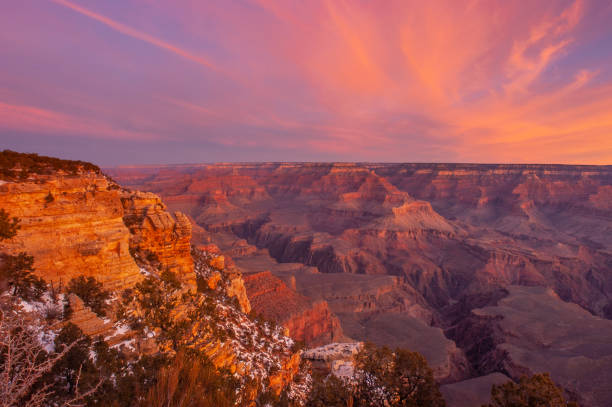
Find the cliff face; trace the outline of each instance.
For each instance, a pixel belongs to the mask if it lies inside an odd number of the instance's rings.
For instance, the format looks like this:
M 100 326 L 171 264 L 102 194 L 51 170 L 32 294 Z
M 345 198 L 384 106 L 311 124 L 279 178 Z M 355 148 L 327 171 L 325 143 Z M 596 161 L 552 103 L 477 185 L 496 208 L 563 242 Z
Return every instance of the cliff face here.
M 166 211 L 166 207 L 157 195 L 150 193 L 136 192 L 123 192 L 120 197 L 124 213 L 123 219 L 130 232 L 130 246 L 133 251 L 150 258 L 150 262 L 157 263 L 161 269 L 174 272 L 182 279 L 195 285 L 195 275 L 193 271 L 193 261 L 191 257 L 191 224 L 188 218 L 180 212 L 175 212 L 174 217 Z
M 288 329 L 288 333 L 294 340 L 304 342 L 309 346 L 332 342 L 340 340 L 343 336 L 338 319 L 330 310 L 326 301 L 313 301 L 291 289 L 280 279 L 272 275 L 270 271 L 246 274 L 244 278 L 247 294 L 254 309 L 269 319 L 275 320 Z
M 0 206 L 12 216 L 20 218 L 21 229 L 16 237 L 3 243 L 3 249 L 13 253 L 24 251 L 35 257 L 35 269 L 46 280 L 58 284 L 60 280 L 65 284 L 72 278 L 80 275 L 93 276 L 109 287 L 119 287 L 132 284 L 141 278 L 138 267 L 130 253 L 130 233 L 123 220 L 124 212 L 120 197 L 122 193 L 103 176 L 93 173 L 84 173 L 78 176 L 59 175 L 55 176 L 38 176 L 26 182 L 7 182 L 0 185 Z
M 9 241 L 3 242 L 3 250 L 13 253 L 24 251 L 34 257 L 36 271 L 48 281 L 57 284 L 60 280 L 65 284 L 72 278 L 80 275 L 93 276 L 111 289 L 131 286 L 142 277 L 133 254 L 148 256 L 162 268 L 176 272 L 186 280 L 194 283 L 193 263 L 190 253 L 191 225 L 183 214 L 177 212 L 174 218 L 167 212 L 159 197 L 152 194 L 125 191 L 102 175 L 91 172 L 85 172 L 78 175 L 38 175 L 25 182 L 6 182 L 0 185 L 0 206 L 12 216 L 20 218 L 21 227 L 17 236 Z

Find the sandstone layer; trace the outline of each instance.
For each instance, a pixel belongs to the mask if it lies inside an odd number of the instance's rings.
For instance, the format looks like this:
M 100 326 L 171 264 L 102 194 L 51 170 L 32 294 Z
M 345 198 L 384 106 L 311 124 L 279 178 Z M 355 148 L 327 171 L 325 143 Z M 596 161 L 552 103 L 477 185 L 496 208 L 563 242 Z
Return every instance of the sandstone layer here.
M 168 213 L 157 195 L 123 190 L 103 175 L 92 172 L 86 172 L 76 175 L 40 175 L 23 182 L 6 182 L 0 185 L 0 207 L 21 220 L 18 236 L 3 243 L 2 249 L 11 253 L 26 252 L 35 258 L 35 271 L 48 282 L 67 284 L 71 278 L 81 275 L 93 276 L 111 289 L 130 286 L 143 277 L 134 258 L 149 257 L 149 262 L 158 264 L 160 270 L 167 269 L 192 282 L 196 281 L 190 251 L 191 225 L 183 214 L 175 212 L 175 218 Z
M 0 185 L 0 206 L 11 215 L 19 218 L 21 227 L 16 237 L 3 243 L 2 249 L 14 253 L 22 251 L 34 256 L 36 272 L 50 282 L 67 284 L 70 279 L 80 275 L 93 276 L 109 287 L 116 288 L 132 284 L 142 278 L 139 269 L 130 253 L 130 233 L 123 220 L 124 212 L 121 200 L 121 191 L 104 177 L 95 173 L 84 173 L 80 175 L 37 176 L 27 182 L 7 182 Z

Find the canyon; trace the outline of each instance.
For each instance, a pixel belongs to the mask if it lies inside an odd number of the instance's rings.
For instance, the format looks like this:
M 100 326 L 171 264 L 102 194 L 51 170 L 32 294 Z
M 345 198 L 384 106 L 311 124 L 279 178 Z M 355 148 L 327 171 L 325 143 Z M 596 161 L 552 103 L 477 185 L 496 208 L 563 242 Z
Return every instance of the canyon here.
M 219 164 L 206 164 L 115 168 L 104 170 L 123 186 L 159 194 L 170 210 L 183 212 L 191 224 L 193 242 L 204 245 L 214 243 L 244 276 L 247 294 L 255 311 L 291 327 L 295 339 L 313 345 L 345 340 L 370 341 L 383 345 L 407 347 L 424 354 L 449 397 L 466 391 L 481 392 L 502 377 L 518 378 L 522 374 L 546 371 L 586 406 L 604 406 L 612 401 L 605 384 L 595 381 L 585 387 L 580 378 L 602 376 L 612 370 L 607 361 L 612 351 L 600 341 L 609 341 L 612 311 L 612 166 L 433 164 L 307 163 Z M 552 329 L 548 325 L 572 326 L 583 323 L 593 324 L 604 338 L 563 329 Z M 552 366 L 543 349 L 562 354 Z M 580 369 L 563 368 L 583 359 Z M 520 309 L 519 304 L 530 304 L 530 313 Z M 455 396 L 457 407 L 464 397 Z

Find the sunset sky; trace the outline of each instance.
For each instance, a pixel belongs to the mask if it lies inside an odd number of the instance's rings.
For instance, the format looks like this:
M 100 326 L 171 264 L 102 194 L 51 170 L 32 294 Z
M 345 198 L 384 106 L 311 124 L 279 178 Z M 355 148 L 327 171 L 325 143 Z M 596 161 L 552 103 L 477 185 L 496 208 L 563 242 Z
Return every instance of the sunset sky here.
M 0 147 L 91 161 L 101 165 L 233 161 L 339 161 L 561 163 L 612 164 L 612 0 L 481 1 L 273 0 L 212 1 L 196 0 L 8 0 L 0 4 Z

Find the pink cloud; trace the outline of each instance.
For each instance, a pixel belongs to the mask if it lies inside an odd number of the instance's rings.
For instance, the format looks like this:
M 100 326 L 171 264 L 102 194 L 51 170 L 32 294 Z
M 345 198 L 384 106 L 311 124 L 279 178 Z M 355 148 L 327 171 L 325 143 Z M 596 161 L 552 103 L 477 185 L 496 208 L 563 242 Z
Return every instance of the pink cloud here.
M 144 140 L 158 139 L 159 137 L 149 133 L 135 132 L 122 129 L 114 128 L 103 122 L 98 122 L 53 111 L 33 106 L 18 105 L 5 103 L 0 101 L 0 129 L 17 131 L 78 136 L 110 138 L 115 139 Z
M 214 144 L 234 149 L 305 150 L 313 156 L 354 157 L 376 160 L 509 161 L 612 162 L 612 56 L 600 47 L 611 40 L 612 7 L 593 0 L 556 0 L 526 4 L 520 0 L 498 2 L 467 0 L 414 1 L 396 0 L 383 1 L 315 0 L 304 2 L 262 0 L 211 2 L 188 0 L 169 2 L 124 0 L 120 9 L 109 4 L 97 6 L 95 11 L 77 0 L 52 0 L 53 16 L 66 24 L 65 33 L 77 37 L 68 45 L 49 31 L 35 36 L 33 28 L 21 37 L 26 42 L 17 52 L 41 57 L 58 49 L 55 66 L 44 67 L 29 77 L 18 71 L 19 63 L 26 65 L 27 58 L 17 62 L 3 87 L 14 87 L 2 108 L 2 120 L 12 128 L 27 127 L 41 132 L 60 131 L 116 138 L 116 130 L 135 129 L 203 147 Z M 66 54 L 76 66 L 73 76 L 57 79 L 57 72 Z M 41 80 L 71 90 L 41 97 Z M 83 24 L 93 20 L 111 29 L 83 30 Z M 16 23 L 12 30 L 35 25 L 35 19 Z M 26 110 L 44 105 L 48 110 Z M 117 41 L 118 37 L 140 41 Z

